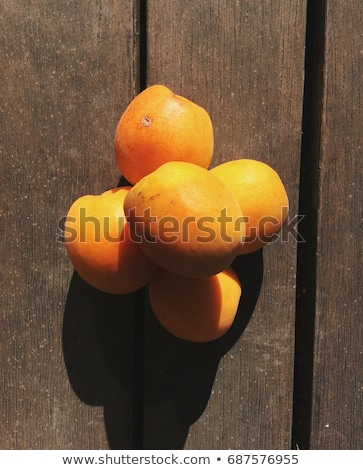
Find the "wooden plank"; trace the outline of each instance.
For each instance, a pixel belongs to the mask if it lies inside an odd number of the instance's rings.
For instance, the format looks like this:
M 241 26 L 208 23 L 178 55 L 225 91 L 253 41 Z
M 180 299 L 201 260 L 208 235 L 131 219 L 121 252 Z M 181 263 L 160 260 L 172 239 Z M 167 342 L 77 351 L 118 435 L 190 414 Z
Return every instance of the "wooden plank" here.
M 132 447 L 132 408 L 130 388 L 132 356 L 130 340 L 132 299 L 104 296 L 91 289 L 75 276 L 72 280 L 72 270 L 63 245 L 56 238 L 61 234 L 58 223 L 75 199 L 86 193 L 98 193 L 117 185 L 119 173 L 114 160 L 113 140 L 115 128 L 121 112 L 138 90 L 138 50 L 135 31 L 135 2 L 41 1 L 1 0 L 0 29 L 1 33 L 0 146 L 1 233 L 0 258 L 2 301 L 0 339 L 0 449 L 95 449 Z
M 237 269 L 244 286 L 244 294 L 235 326 L 223 339 L 215 343 L 200 345 L 179 341 L 167 334 L 158 324 L 150 311 L 146 315 L 144 449 L 184 449 L 289 449 L 291 444 L 291 424 L 293 377 L 296 253 L 296 241 L 285 232 L 285 244 L 282 239 L 260 252 L 239 259 Z M 148 5 L 148 25 L 147 84 L 161 83 L 205 107 L 210 113 L 215 131 L 215 149 L 213 165 L 240 157 L 254 158 L 267 162 L 278 171 L 286 185 L 291 205 L 291 220 L 297 212 L 304 66 L 305 1 L 256 1 L 230 2 L 222 0 L 175 2 L 149 0 Z
M 314 449 L 363 449 L 363 361 L 362 284 L 361 276 L 362 260 L 362 102 L 363 44 L 361 27 L 363 19 L 362 1 L 356 0 L 349 3 L 341 1 L 327 2 L 323 108 L 322 113 L 321 145 L 317 231 L 317 275 L 312 416 L 310 446 Z

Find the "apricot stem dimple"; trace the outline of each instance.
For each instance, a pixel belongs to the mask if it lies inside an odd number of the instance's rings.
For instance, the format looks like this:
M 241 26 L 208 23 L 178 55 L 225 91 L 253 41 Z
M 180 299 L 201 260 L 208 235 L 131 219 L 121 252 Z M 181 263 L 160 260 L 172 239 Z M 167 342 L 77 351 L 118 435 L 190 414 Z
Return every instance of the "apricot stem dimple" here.
M 145 127 L 149 127 L 152 123 L 152 119 L 148 116 L 144 116 L 141 121 L 142 126 Z

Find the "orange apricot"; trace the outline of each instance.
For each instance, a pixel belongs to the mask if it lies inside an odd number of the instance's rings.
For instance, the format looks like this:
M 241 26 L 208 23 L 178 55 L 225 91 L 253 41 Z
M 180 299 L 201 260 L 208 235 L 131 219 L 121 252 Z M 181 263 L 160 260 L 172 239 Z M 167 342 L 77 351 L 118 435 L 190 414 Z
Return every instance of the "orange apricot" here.
M 245 241 L 240 250 L 240 254 L 246 254 L 256 251 L 275 239 L 275 237 L 280 231 L 288 215 L 289 205 L 288 197 L 283 183 L 277 172 L 267 164 L 253 159 L 240 159 L 227 162 L 213 168 L 209 171 L 217 176 L 230 189 L 237 199 L 246 222 L 246 236 Z
M 187 161 L 208 169 L 211 162 L 214 144 L 212 123 L 208 113 L 204 108 L 185 98 L 175 94 L 169 89 L 162 85 L 153 85 L 143 91 L 132 100 L 122 115 L 116 127 L 115 140 L 115 149 L 116 161 L 122 174 L 130 183 L 134 184 L 164 163 L 171 161 Z
M 245 226 L 238 202 L 230 190 L 211 172 L 194 164 L 183 162 L 168 162 L 143 178 L 131 188 L 125 198 L 124 209 L 131 231 L 145 253 L 159 266 L 181 275 L 194 277 L 214 275 L 229 266 L 238 253 L 245 233 Z
M 208 342 L 219 338 L 227 332 L 233 323 L 237 312 L 242 290 L 239 280 L 233 269 L 229 267 L 216 275 L 195 279 L 178 275 L 160 268 L 148 285 L 148 294 L 151 307 L 157 319 L 168 332 L 181 339 L 196 342 Z
M 65 243 L 70 260 L 78 274 L 88 283 L 99 290 L 113 294 L 123 294 L 135 291 L 147 284 L 158 267 L 147 257 L 137 244 L 133 242 L 130 236 L 129 227 L 124 214 L 123 205 L 125 197 L 131 187 L 121 187 L 109 190 L 99 195 L 86 195 L 79 198 L 73 203 L 68 212 L 65 224 Z

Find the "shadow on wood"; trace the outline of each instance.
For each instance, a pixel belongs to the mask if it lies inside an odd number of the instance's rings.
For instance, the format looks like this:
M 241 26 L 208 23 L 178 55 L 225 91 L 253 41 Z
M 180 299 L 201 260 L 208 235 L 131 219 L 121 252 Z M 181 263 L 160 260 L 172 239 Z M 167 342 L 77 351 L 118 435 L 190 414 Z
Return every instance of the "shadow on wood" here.
M 75 272 L 70 285 L 63 319 L 63 353 L 70 383 L 77 396 L 85 403 L 92 406 L 104 406 L 104 419 L 108 443 L 110 449 L 177 449 L 183 447 L 191 424 L 197 420 L 206 407 L 221 357 L 236 343 L 247 325 L 257 301 L 262 281 L 263 269 L 262 250 L 236 259 L 233 265 L 243 287 L 243 293 L 235 321 L 231 329 L 220 339 L 212 342 L 199 344 L 180 340 L 167 333 L 157 321 L 144 297 L 143 290 L 131 295 L 110 295 L 101 292 L 86 284 Z M 140 314 L 141 321 L 135 330 L 135 314 Z M 143 312 L 137 311 L 146 306 L 145 326 Z M 137 303 L 138 296 L 143 300 Z
M 147 333 L 145 344 L 145 391 L 143 443 L 144 449 L 179 449 L 183 448 L 190 427 L 202 414 L 208 402 L 220 360 L 232 347 L 238 340 L 249 322 L 258 298 L 262 282 L 263 272 L 262 250 L 255 253 L 237 258 L 233 265 L 243 287 L 243 293 L 236 318 L 230 330 L 220 339 L 206 343 L 194 343 L 177 339 L 164 330 L 157 321 L 149 306 L 146 319 Z
M 104 419 L 109 447 L 115 449 L 133 449 L 132 420 L 132 362 L 133 355 L 132 332 L 132 295 L 112 295 L 101 292 L 93 288 L 86 283 L 74 272 L 69 290 L 65 308 L 63 324 L 63 349 L 64 359 L 70 383 L 77 396 L 85 403 L 92 406 L 104 406 Z

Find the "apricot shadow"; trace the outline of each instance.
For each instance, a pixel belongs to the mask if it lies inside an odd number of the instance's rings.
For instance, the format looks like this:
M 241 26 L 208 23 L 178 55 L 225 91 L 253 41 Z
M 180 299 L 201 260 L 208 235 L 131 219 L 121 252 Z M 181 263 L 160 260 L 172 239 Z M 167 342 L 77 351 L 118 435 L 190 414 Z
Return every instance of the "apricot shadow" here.
M 238 276 L 243 288 L 243 294 L 241 298 L 235 320 L 230 330 L 220 339 L 206 343 L 196 343 L 180 340 L 165 331 L 157 321 L 149 305 L 146 314 L 146 325 L 147 335 L 145 339 L 144 406 L 143 448 L 163 450 L 172 449 L 180 449 L 184 447 L 190 426 L 201 416 L 208 402 L 220 360 L 240 338 L 249 322 L 257 302 L 263 279 L 263 262 L 262 249 L 254 253 L 238 257 L 232 265 Z
M 132 184 L 122 175 L 121 175 L 118 182 L 117 187 L 132 186 Z
M 202 414 L 208 402 L 220 360 L 239 339 L 251 318 L 261 288 L 263 273 L 262 251 L 239 257 L 232 263 L 244 289 L 235 321 L 230 330 L 220 339 L 207 343 L 192 343 L 175 338 L 163 329 L 156 319 L 148 303 L 145 288 L 133 294 L 113 295 L 101 292 L 86 283 L 74 272 L 69 288 L 64 311 L 62 339 L 64 360 L 70 383 L 74 391 L 81 401 L 90 406 L 103 406 L 106 435 L 110 449 L 183 449 L 189 428 Z M 98 433 L 97 428 L 89 432 Z
M 132 396 L 133 358 L 133 341 L 131 333 L 133 318 L 133 300 L 132 295 L 114 295 L 101 292 L 85 283 L 75 271 L 69 287 L 64 311 L 62 337 L 64 361 L 70 383 L 74 391 L 81 401 L 90 406 L 103 406 L 107 438 L 110 448 L 119 449 L 133 449 L 133 400 Z M 100 432 L 94 429 L 90 433 Z

